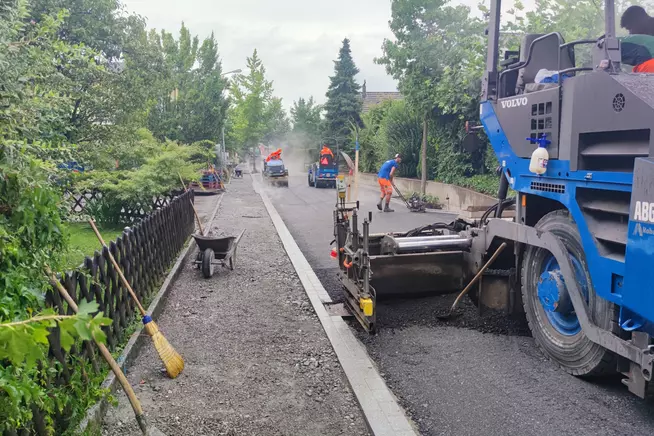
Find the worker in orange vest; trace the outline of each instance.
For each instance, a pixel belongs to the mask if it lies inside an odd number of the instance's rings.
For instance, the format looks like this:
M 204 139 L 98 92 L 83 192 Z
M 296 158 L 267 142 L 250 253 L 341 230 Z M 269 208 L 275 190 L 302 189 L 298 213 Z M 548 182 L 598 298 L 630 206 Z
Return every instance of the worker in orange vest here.
M 331 156 L 333 161 L 334 156 L 333 152 L 325 145 L 323 145 L 323 147 L 320 152 L 320 164 L 323 165 L 329 165 L 329 161 L 327 157 L 327 156 Z
M 394 212 L 394 210 L 390 208 L 390 202 L 393 191 L 392 181 L 395 172 L 402 160 L 400 155 L 396 154 L 393 159 L 388 160 L 382 165 L 378 174 L 378 182 L 380 186 L 381 195 L 377 207 L 380 211 L 389 212 Z M 383 202 L 385 199 L 385 206 L 382 210 Z
M 280 158 L 282 150 L 281 149 L 277 149 L 277 150 L 269 154 L 267 158 L 266 157 L 266 162 L 268 162 L 271 160 L 276 160 Z

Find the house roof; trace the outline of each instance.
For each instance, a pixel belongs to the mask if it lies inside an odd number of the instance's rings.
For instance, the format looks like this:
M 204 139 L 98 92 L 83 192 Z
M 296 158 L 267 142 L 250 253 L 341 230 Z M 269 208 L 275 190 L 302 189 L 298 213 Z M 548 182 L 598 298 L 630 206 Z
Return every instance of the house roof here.
M 365 80 L 362 89 L 361 95 L 363 102 L 363 107 L 362 112 L 366 113 L 373 107 L 387 100 L 401 100 L 403 97 L 400 92 L 368 92 Z
M 387 100 L 400 100 L 404 97 L 398 92 L 367 92 L 363 98 L 363 113 L 367 112 L 373 107 Z

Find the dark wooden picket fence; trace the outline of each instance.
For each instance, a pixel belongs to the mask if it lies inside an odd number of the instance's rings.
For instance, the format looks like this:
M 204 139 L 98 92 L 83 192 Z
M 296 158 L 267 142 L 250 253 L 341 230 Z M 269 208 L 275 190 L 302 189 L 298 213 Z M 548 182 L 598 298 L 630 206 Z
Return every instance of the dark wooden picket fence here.
M 189 191 L 173 199 L 128 229 L 118 238 L 110 243 L 109 248 L 141 302 L 148 301 L 157 290 L 169 267 L 183 247 L 194 229 L 194 216 L 191 204 L 194 200 L 193 192 Z M 107 336 L 107 345 L 112 352 L 126 339 L 125 331 L 134 320 L 136 307 L 127 290 L 122 286 L 118 275 L 110 260 L 106 249 L 85 260 L 83 268 L 65 273 L 61 282 L 75 301 L 96 301 L 104 315 L 112 319 L 114 324 L 104 328 Z M 55 328 L 49 336 L 51 359 L 55 360 L 61 369 L 51 383 L 66 386 L 76 370 L 80 371 L 81 365 L 73 359 L 81 357 L 89 363 L 93 371 L 99 374 L 101 358 L 92 344 L 84 341 L 79 349 L 71 349 L 68 354 L 61 348 L 59 332 Z M 6 436 L 29 434 L 46 435 L 46 418 L 40 410 L 34 409 L 33 427 L 29 430 L 5 432 Z M 54 308 L 61 314 L 72 314 L 72 310 L 60 296 L 55 287 L 46 293 L 46 305 Z M 52 417 L 57 434 L 63 433 L 70 424 L 70 410 L 64 410 Z
M 120 213 L 122 222 L 132 222 L 137 221 L 147 216 L 150 210 L 156 210 L 169 205 L 174 198 L 182 194 L 182 191 L 171 191 L 170 194 L 153 197 L 150 205 L 143 205 L 125 206 Z M 64 193 L 64 199 L 68 204 L 68 211 L 73 216 L 83 216 L 88 205 L 95 201 L 101 200 L 103 195 L 101 191 L 97 190 L 93 190 L 82 192 L 74 192 L 67 189 Z

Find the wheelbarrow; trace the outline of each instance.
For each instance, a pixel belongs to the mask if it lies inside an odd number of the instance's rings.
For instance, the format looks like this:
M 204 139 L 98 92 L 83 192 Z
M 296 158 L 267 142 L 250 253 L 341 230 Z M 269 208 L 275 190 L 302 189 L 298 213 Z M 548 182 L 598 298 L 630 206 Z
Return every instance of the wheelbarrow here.
M 244 229 L 238 236 L 216 237 L 192 234 L 199 249 L 199 252 L 194 263 L 197 268 L 201 270 L 204 277 L 209 278 L 213 276 L 215 264 L 234 270 L 236 252 L 237 246 L 245 231 Z

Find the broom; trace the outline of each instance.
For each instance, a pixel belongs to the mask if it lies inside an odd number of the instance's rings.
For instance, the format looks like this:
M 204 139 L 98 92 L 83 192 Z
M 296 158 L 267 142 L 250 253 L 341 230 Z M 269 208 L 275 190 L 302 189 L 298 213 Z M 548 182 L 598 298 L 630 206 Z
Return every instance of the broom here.
M 152 337 L 155 348 L 164 364 L 168 377 L 175 379 L 184 368 L 184 362 L 181 356 L 174 349 L 160 331 L 150 316 L 146 312 L 139 301 L 138 298 L 123 274 L 120 268 L 104 241 L 93 220 L 91 218 L 89 222 L 93 230 L 103 247 L 107 248 L 107 252 L 109 256 L 110 260 L 118 274 L 124 287 L 127 289 L 138 308 L 141 314 L 145 330 L 148 335 Z
M 148 433 L 146 419 L 139 401 L 132 387 L 109 351 L 105 345 L 94 337 L 93 339 L 104 359 L 105 359 L 118 380 L 127 396 L 134 411 L 137 423 L 144 435 L 163 434 L 151 425 Z M 46 272 L 50 283 L 56 287 L 61 295 L 75 313 L 78 313 L 78 306 L 60 282 L 51 271 L 49 267 L 46 267 Z

